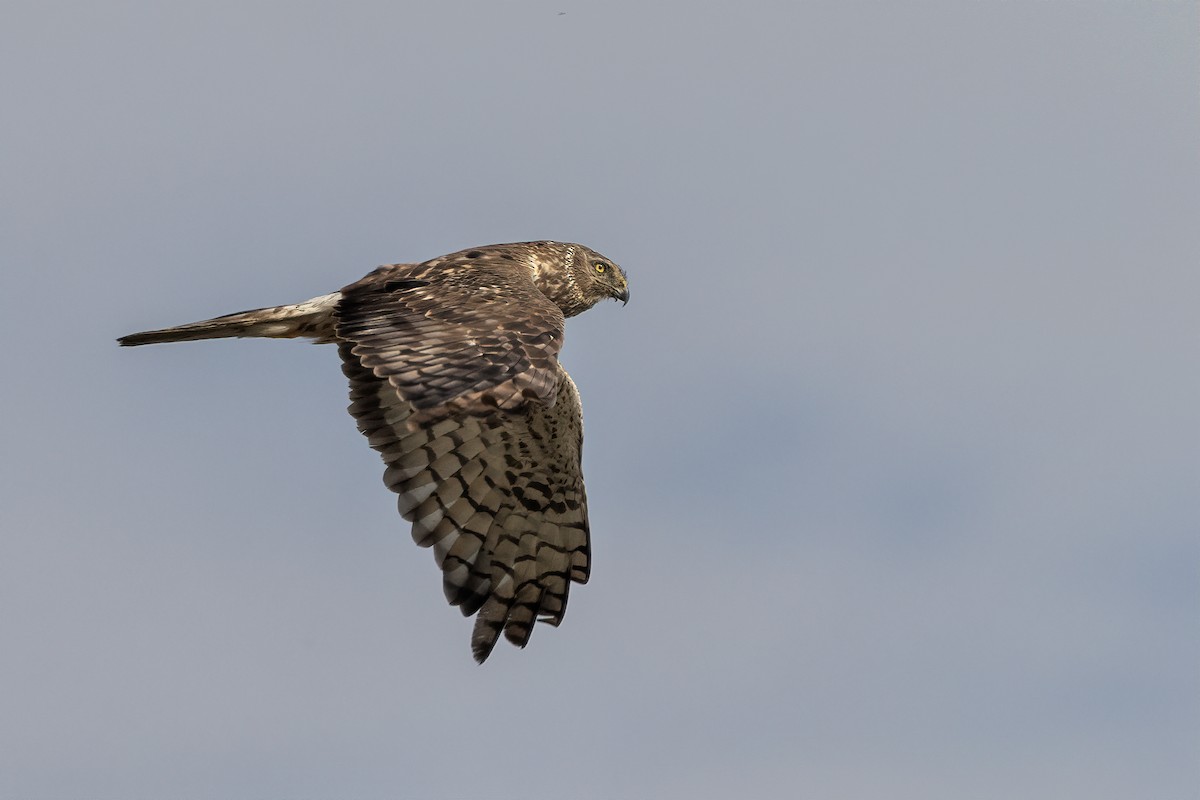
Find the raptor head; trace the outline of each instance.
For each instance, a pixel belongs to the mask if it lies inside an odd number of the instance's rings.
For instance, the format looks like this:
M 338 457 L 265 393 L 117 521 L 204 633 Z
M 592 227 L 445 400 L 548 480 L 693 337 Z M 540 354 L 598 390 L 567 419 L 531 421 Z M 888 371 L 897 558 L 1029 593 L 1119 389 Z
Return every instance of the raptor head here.
M 575 282 L 588 308 L 601 300 L 611 298 L 627 303 L 629 299 L 629 289 L 626 275 L 622 269 L 612 260 L 591 249 L 581 245 L 572 245 L 576 251 L 569 267 L 574 274 Z
M 628 302 L 629 290 L 626 275 L 612 260 L 583 245 L 545 240 L 493 246 L 494 248 L 520 254 L 526 261 L 535 284 L 540 291 L 560 308 L 565 316 L 570 317 L 589 309 L 601 300 L 610 298 Z

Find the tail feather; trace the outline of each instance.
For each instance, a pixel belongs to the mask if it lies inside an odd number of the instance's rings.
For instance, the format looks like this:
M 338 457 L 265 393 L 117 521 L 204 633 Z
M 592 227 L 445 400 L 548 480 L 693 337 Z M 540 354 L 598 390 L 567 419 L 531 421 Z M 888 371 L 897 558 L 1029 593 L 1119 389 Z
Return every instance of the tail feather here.
M 117 340 L 120 345 L 129 346 L 232 337 L 251 337 L 284 338 L 308 337 L 320 342 L 332 342 L 335 337 L 333 311 L 341 296 L 340 291 L 296 304 L 246 311 L 179 326 L 135 333 L 121 337 Z

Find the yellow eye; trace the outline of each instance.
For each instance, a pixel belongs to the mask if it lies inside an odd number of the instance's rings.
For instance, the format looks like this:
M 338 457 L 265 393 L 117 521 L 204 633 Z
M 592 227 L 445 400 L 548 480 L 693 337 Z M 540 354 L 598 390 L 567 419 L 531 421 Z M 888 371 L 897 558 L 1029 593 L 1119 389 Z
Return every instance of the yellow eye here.
M 597 273 L 603 274 L 607 269 L 608 264 L 602 263 L 598 263 L 593 266 Z

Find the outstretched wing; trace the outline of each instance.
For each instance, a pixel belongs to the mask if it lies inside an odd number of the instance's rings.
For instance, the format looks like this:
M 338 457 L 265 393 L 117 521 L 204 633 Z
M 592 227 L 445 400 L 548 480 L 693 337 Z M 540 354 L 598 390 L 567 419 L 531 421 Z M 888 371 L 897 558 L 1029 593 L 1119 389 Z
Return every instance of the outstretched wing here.
M 551 409 L 535 402 L 522 411 L 475 416 L 460 412 L 415 430 L 408 424 L 414 410 L 393 386 L 362 364 L 348 342 L 340 345 L 344 371 L 351 381 L 351 414 L 387 465 L 383 481 L 399 495 L 399 512 L 413 524 L 412 536 L 420 546 L 431 547 L 442 571 L 446 598 L 467 616 L 479 612 L 471 640 L 474 657 L 481 662 L 487 658 L 502 631 L 511 643 L 523 647 L 530 638 L 535 619 L 557 626 L 565 613 L 570 581 L 586 583 L 589 572 L 589 529 L 580 460 L 582 440 L 581 410 L 577 392 L 567 373 L 558 367 L 557 403 Z
M 387 465 L 384 482 L 399 495 L 399 512 L 413 524 L 412 536 L 420 546 L 431 547 L 443 574 L 446 598 L 466 615 L 478 614 L 471 642 L 475 659 L 485 661 L 500 634 L 523 648 L 537 619 L 557 626 L 564 615 L 570 582 L 586 582 L 589 571 L 589 532 L 581 467 L 582 413 L 576 388 L 557 360 L 564 325 L 561 312 L 532 286 L 523 267 L 476 257 L 469 263 L 385 267 L 344 290 L 337 312 L 343 370 L 351 382 L 351 414 Z
M 469 250 L 417 265 L 390 265 L 345 288 L 336 311 L 338 337 L 353 344 L 353 353 L 363 366 L 389 381 L 414 408 L 413 425 L 428 423 L 458 412 L 481 416 L 497 409 L 514 412 L 533 399 L 546 406 L 553 405 L 558 383 L 557 356 L 562 344 L 564 318 L 560 309 L 536 289 L 526 268 L 505 250 Z

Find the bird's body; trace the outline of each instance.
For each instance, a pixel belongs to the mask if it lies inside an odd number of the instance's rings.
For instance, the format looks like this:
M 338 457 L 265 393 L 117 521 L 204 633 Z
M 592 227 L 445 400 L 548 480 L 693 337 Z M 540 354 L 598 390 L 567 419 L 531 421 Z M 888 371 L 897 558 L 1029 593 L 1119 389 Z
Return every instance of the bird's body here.
M 301 303 L 233 314 L 197 323 L 121 337 L 122 346 L 230 337 L 308 338 L 321 343 L 336 343 L 351 387 L 350 412 L 387 465 L 384 482 L 399 495 L 400 514 L 413 523 L 413 537 L 420 545 L 434 548 L 448 600 L 468 615 L 478 614 L 471 643 L 476 660 L 485 660 L 502 631 L 513 644 L 525 646 L 538 619 L 556 626 L 563 618 L 570 582 L 587 582 L 590 563 L 589 527 L 581 468 L 582 412 L 576 386 L 558 361 L 565 318 L 580 313 L 606 297 L 628 301 L 627 280 L 618 266 L 586 246 L 554 242 L 531 242 L 473 248 L 417 264 L 384 265 L 342 290 Z

